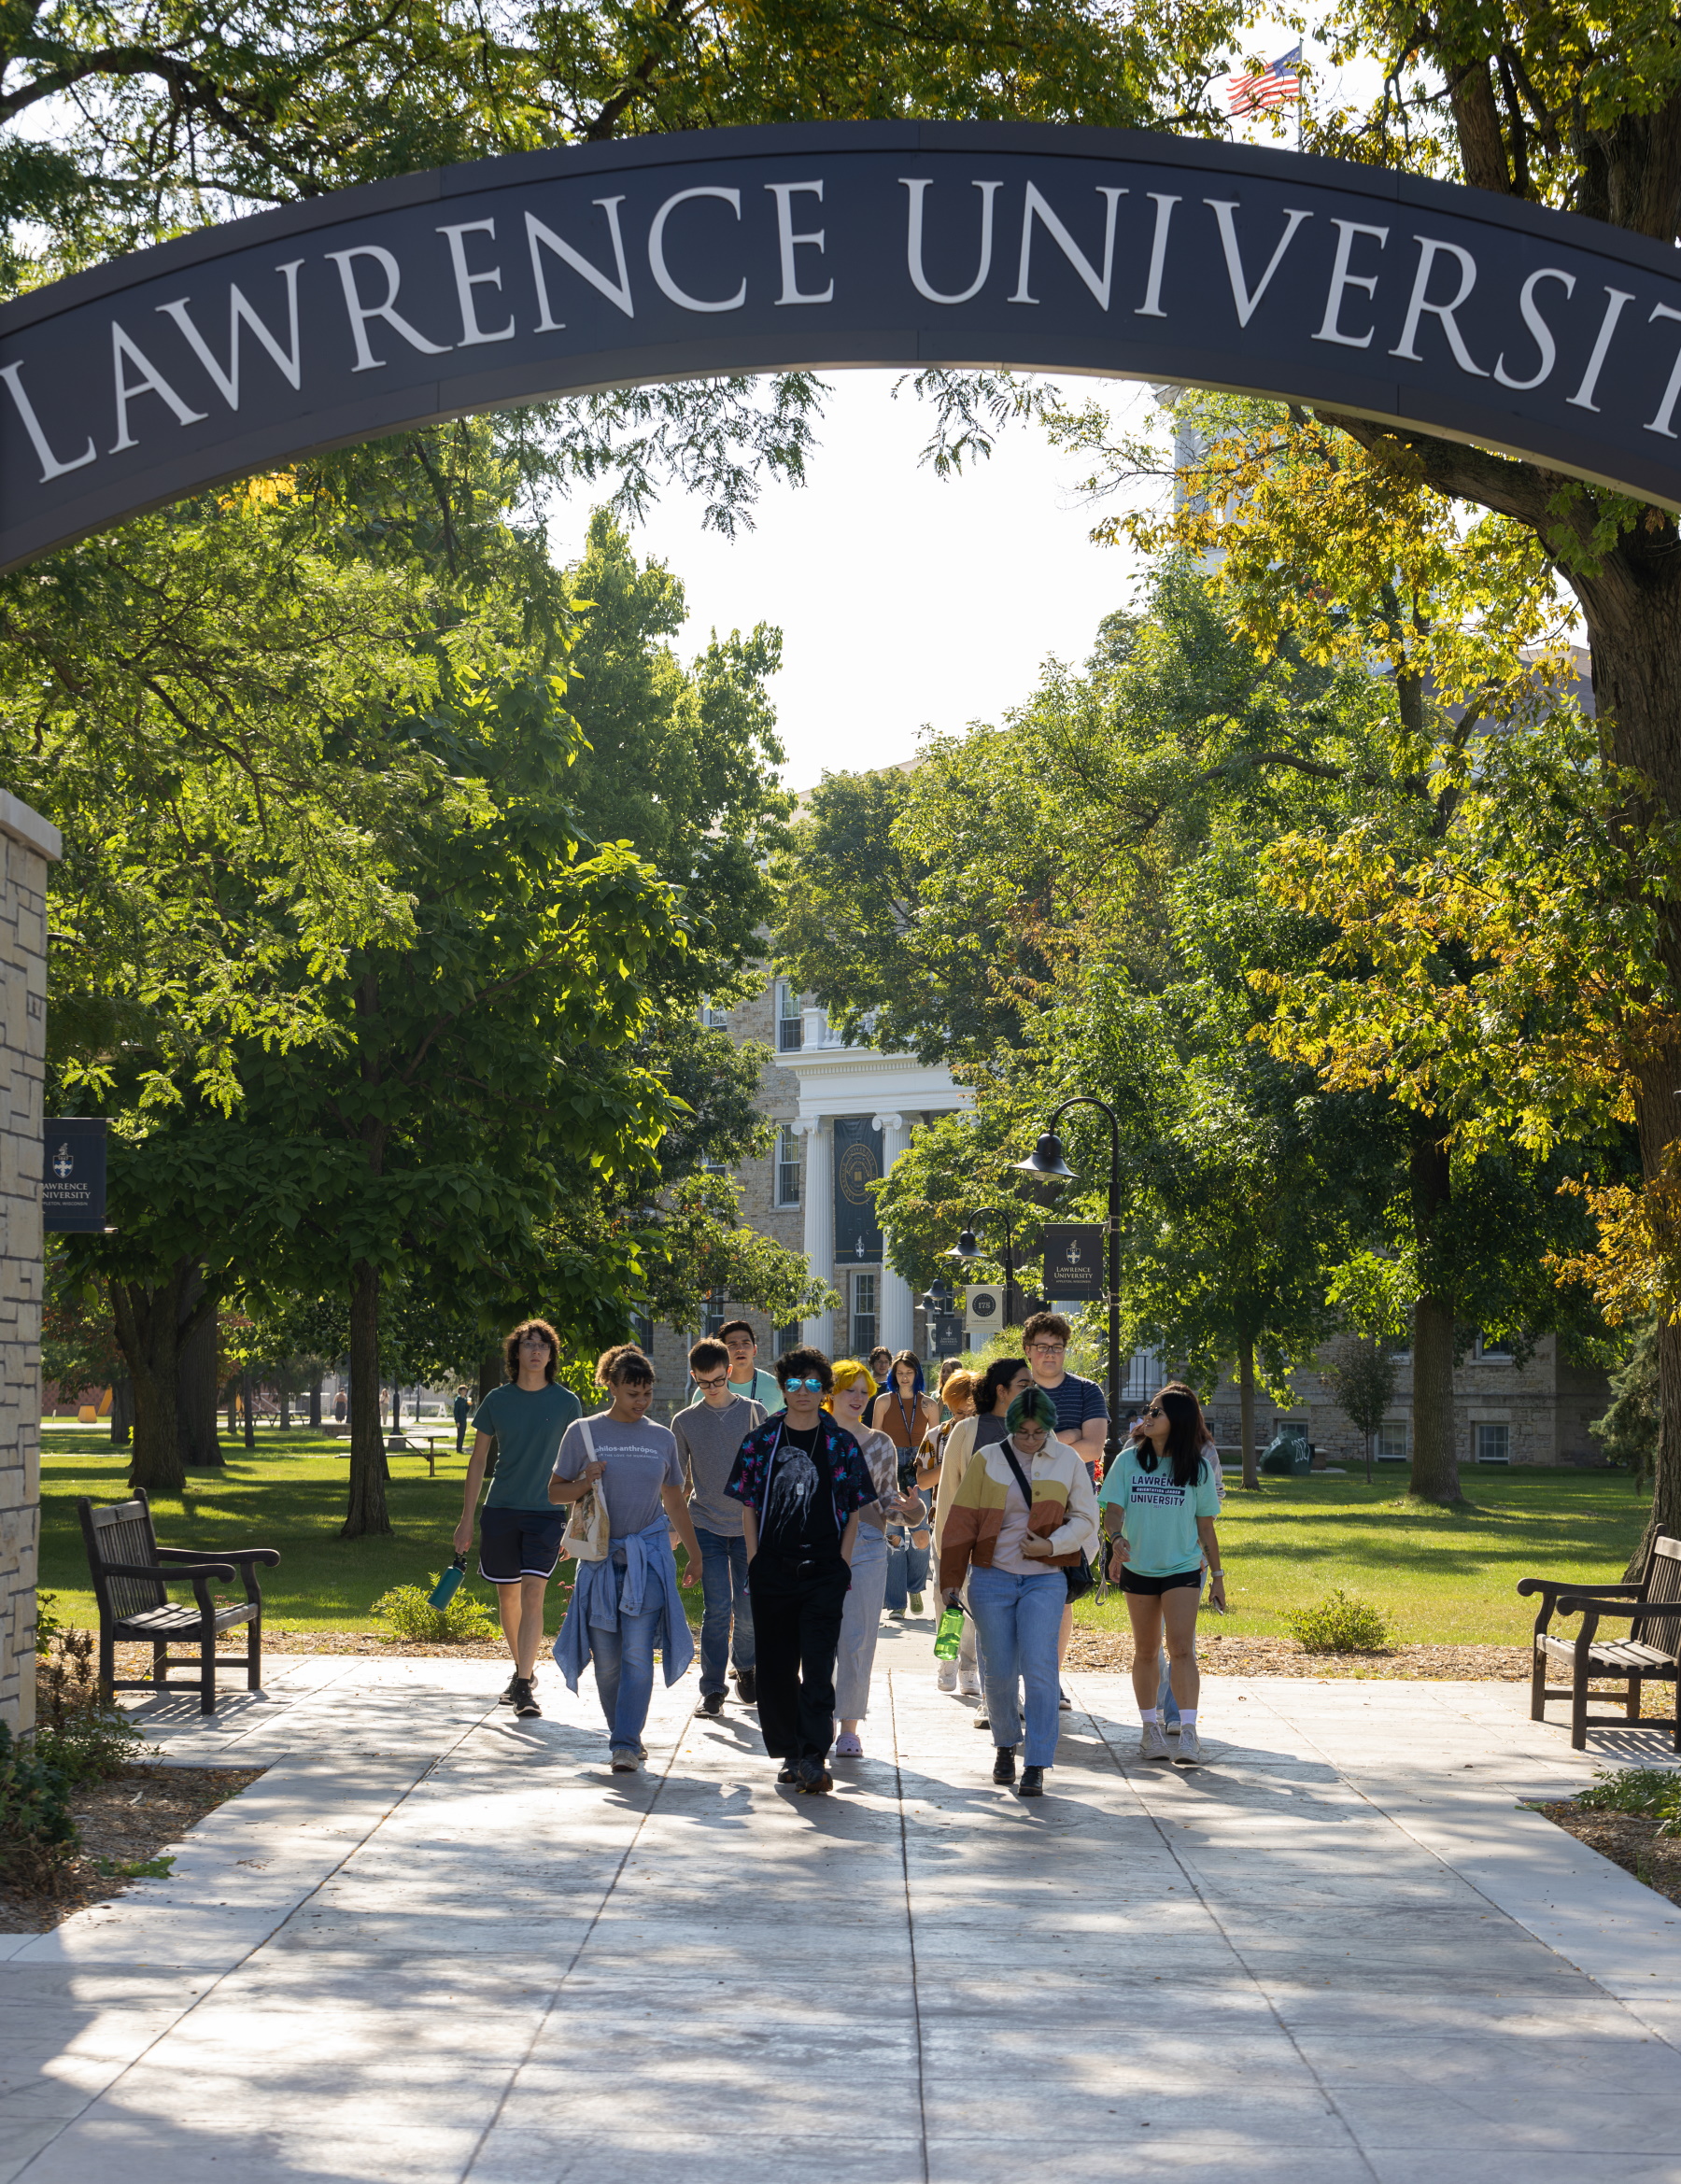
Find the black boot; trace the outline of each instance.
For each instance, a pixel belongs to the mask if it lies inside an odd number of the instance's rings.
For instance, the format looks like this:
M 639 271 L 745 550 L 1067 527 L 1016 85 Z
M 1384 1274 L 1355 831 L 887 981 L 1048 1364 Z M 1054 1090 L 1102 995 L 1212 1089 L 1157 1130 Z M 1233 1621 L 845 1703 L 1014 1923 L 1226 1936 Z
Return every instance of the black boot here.
M 1028 1766 L 1024 1768 L 1021 1781 L 1018 1786 L 1018 1796 L 1022 1797 L 1036 1797 L 1043 1795 L 1043 1770 L 1041 1767 Z
M 1013 1747 L 997 1747 L 992 1777 L 995 1783 L 1003 1785 L 1012 1783 L 1016 1778 L 1016 1764 Z

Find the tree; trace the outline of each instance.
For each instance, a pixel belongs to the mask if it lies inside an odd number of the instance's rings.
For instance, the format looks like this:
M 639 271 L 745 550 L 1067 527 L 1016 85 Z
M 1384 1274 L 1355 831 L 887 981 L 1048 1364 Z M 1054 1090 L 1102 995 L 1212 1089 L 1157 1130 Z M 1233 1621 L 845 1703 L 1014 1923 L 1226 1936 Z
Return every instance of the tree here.
M 1344 1352 L 1324 1375 L 1333 1396 L 1363 1437 L 1367 1485 L 1372 1482 L 1373 1441 L 1387 1416 L 1395 1392 L 1396 1372 L 1392 1351 L 1382 1342 L 1362 1341 Z

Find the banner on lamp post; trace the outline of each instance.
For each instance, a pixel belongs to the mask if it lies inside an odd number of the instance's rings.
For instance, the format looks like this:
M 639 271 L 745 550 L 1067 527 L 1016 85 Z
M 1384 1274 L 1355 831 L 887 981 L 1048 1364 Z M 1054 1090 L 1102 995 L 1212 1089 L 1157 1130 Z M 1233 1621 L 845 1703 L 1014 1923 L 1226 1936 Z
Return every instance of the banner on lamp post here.
M 47 1119 L 44 1127 L 44 1154 L 42 1197 L 43 1228 L 49 1233 L 103 1233 L 106 1227 L 106 1121 L 103 1119 Z
M 1106 1294 L 1104 1275 L 1104 1230 L 1101 1222 L 1049 1224 L 1043 1231 L 1044 1267 L 1042 1283 L 1046 1296 L 1057 1303 L 1081 1304 L 1103 1301 Z

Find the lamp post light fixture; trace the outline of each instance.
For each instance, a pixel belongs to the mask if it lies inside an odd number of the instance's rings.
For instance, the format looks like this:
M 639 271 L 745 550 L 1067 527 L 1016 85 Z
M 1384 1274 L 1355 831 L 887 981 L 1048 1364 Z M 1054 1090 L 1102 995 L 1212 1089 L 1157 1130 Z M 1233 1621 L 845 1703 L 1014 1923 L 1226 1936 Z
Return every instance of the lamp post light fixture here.
M 1120 1445 L 1120 1152 L 1121 1137 L 1117 1115 L 1106 1102 L 1092 1095 L 1077 1095 L 1064 1102 L 1051 1117 L 1049 1128 L 1039 1137 L 1032 1154 L 1015 1165 L 1019 1172 L 1063 1182 L 1079 1179 L 1065 1159 L 1058 1125 L 1070 1108 L 1082 1106 L 1096 1108 L 1109 1121 L 1110 1135 L 1110 1162 L 1108 1205 L 1108 1292 L 1107 1296 L 1108 1337 L 1106 1467 L 1113 1461 Z
M 1005 1227 L 1005 1244 L 1003 1251 L 996 1256 L 1005 1276 L 1005 1324 L 1013 1324 L 1012 1303 L 1022 1303 L 1021 1286 L 1017 1280 L 1014 1249 L 1014 1210 L 1010 1207 L 982 1209 L 990 1217 L 1002 1219 Z M 954 1245 L 940 1255 L 964 1264 L 994 1255 L 983 1250 L 971 1221 L 966 1221 Z

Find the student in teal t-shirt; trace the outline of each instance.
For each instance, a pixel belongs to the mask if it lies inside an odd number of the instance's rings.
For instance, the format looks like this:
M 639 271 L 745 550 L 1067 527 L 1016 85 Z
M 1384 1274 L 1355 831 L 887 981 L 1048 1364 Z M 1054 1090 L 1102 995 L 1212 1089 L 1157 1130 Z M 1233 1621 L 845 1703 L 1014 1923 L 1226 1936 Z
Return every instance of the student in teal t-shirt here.
M 1124 1593 L 1134 1637 L 1133 1684 L 1142 1720 L 1141 1757 L 1194 1766 L 1201 1758 L 1195 1718 L 1200 1683 L 1194 1642 L 1206 1552 L 1212 1605 L 1224 1612 L 1224 1582 L 1214 1522 L 1220 1508 L 1219 1487 L 1210 1476 L 1203 1444 L 1209 1438 L 1199 1400 L 1182 1382 L 1164 1387 L 1134 1428 L 1135 1440 L 1116 1454 L 1098 1497 L 1110 1513 L 1111 1554 L 1109 1575 Z M 1165 1640 L 1171 1688 L 1180 1712 L 1180 1750 L 1170 1754 L 1157 1707 L 1158 1653 Z
M 479 1522 L 479 1575 L 496 1585 L 502 1630 L 514 1658 L 514 1673 L 501 1699 L 524 1716 L 541 1714 L 533 1686 L 536 1658 L 543 1641 L 544 1594 L 557 1565 L 569 1511 L 552 1506 L 547 1487 L 564 1430 L 583 1414 L 580 1399 L 555 1380 L 558 1358 L 558 1336 L 549 1322 L 533 1318 L 516 1328 L 504 1341 L 504 1361 L 509 1379 L 484 1397 L 474 1416 L 475 1438 L 465 1481 L 462 1516 L 454 1535 L 456 1552 L 465 1554 L 473 1543 L 477 1501 L 493 1439 L 497 1449 L 497 1466 Z
M 718 1333 L 729 1355 L 728 1384 L 730 1395 L 759 1403 L 768 1416 L 784 1411 L 786 1402 L 776 1376 L 756 1366 L 756 1337 L 750 1323 L 743 1318 L 726 1322 Z

